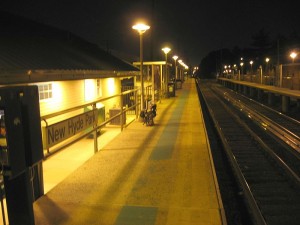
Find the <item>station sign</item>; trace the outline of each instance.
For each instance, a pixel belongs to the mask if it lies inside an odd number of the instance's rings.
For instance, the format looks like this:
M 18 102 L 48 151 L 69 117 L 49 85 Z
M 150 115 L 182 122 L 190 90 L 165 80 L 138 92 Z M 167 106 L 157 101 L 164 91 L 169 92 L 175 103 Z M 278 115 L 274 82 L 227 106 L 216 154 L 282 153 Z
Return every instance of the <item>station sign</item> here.
M 44 147 L 49 148 L 75 135 L 97 124 L 98 112 L 97 108 L 93 110 L 89 111 L 62 121 L 45 127 L 44 131 L 44 135 L 45 145 Z

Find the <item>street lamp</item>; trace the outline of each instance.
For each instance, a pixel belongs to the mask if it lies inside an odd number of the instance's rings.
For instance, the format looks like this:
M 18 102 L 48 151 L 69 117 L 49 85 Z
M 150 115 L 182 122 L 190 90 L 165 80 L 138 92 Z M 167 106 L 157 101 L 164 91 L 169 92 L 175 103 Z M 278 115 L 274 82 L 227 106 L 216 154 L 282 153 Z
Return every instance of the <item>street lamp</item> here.
M 179 79 L 183 80 L 184 78 L 183 77 L 183 73 L 181 68 L 179 65 L 178 69 L 179 75 Z M 181 59 L 179 59 L 178 62 L 181 66 L 183 62 L 183 60 Z
M 293 52 L 291 52 L 290 56 L 292 59 L 293 64 L 294 62 L 295 57 L 296 59 L 297 53 Z
M 176 61 L 178 58 L 177 54 L 176 56 L 175 54 L 172 58 L 174 59 L 175 65 L 175 79 L 177 79 L 177 68 Z
M 265 59 L 266 63 L 266 73 L 268 73 L 269 72 L 268 63 L 270 60 L 268 57 Z
M 168 68 L 167 63 L 168 59 L 167 57 L 168 53 L 172 50 L 168 47 L 164 47 L 163 49 L 162 47 L 162 50 L 165 54 L 165 62 L 166 60 L 165 64 L 166 62 L 165 67 L 165 82 L 166 80 L 165 86 L 166 86 L 169 81 L 168 72 Z M 165 88 L 166 91 L 167 87 L 165 87 Z
M 168 47 L 164 47 L 163 49 L 162 47 L 162 50 L 165 54 L 166 60 L 166 64 L 167 62 L 167 54 L 172 50 Z
M 241 68 L 241 72 L 242 78 L 243 80 L 243 67 L 244 63 L 242 61 L 240 64 Z M 240 79 L 241 79 L 241 78 L 240 77 Z
M 251 67 L 251 74 L 253 72 L 252 67 L 253 61 L 251 59 L 250 63 Z
M 140 65 L 141 83 L 141 110 L 144 110 L 144 104 L 145 106 L 144 99 L 144 85 L 143 68 L 143 35 L 149 28 L 150 30 L 150 26 L 143 24 L 140 23 L 133 26 L 132 27 L 133 29 L 138 31 L 140 38 Z

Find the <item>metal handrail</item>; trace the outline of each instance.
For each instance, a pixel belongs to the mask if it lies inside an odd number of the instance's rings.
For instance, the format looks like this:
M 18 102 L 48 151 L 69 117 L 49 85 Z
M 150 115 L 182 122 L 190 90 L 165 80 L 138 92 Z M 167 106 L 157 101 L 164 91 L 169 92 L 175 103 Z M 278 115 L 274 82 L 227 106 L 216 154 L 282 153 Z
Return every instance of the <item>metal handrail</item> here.
M 87 132 L 86 129 L 84 132 L 78 133 L 76 137 L 72 137 L 65 141 L 61 144 L 51 147 L 51 153 L 49 148 L 46 147 L 47 154 L 43 157 L 45 158 L 62 149 L 76 142 L 81 139 L 90 135 L 94 133 L 94 152 L 99 151 L 96 149 L 97 143 L 97 131 L 116 118 L 120 117 L 120 127 L 122 132 L 124 125 L 123 119 L 124 121 L 123 114 L 130 110 L 135 109 L 136 118 L 138 117 L 140 108 L 140 103 L 137 98 L 140 88 L 135 88 L 130 90 L 127 90 L 119 94 L 97 99 L 81 105 L 73 107 L 53 113 L 41 116 L 41 120 L 46 124 L 46 127 L 49 126 L 49 122 L 46 120 L 77 110 L 90 106 L 95 107 L 97 103 L 106 101 L 113 98 L 120 97 L 120 112 L 116 114 L 108 119 L 104 119 L 105 121 L 100 124 L 98 124 Z M 129 107 L 124 108 L 123 104 L 123 100 L 122 96 L 129 95 L 127 94 L 134 93 L 135 97 L 135 103 Z M 152 88 L 152 84 L 145 87 L 148 91 L 150 96 L 153 89 Z
M 62 114 L 63 114 L 77 110 L 85 107 L 93 105 L 97 103 L 101 102 L 117 97 L 119 97 L 126 94 L 137 92 L 139 89 L 137 88 L 135 89 L 129 90 L 116 95 L 111 96 L 103 98 L 100 98 L 94 101 L 91 101 L 82 105 L 73 107 L 63 110 L 53 113 L 42 116 L 41 115 L 41 120 L 44 120 L 58 116 Z
M 138 103 L 124 110 L 108 119 L 103 122 L 90 130 L 91 131 L 85 132 L 83 132 L 78 135 L 80 136 L 70 141 L 66 141 L 65 144 L 62 145 L 53 149 L 51 152 L 47 149 L 47 155 L 44 156 L 45 159 L 57 152 L 70 145 L 94 133 L 95 133 L 94 141 L 95 140 L 96 142 L 97 136 L 97 131 L 102 128 L 107 124 L 111 122 L 114 119 L 120 116 L 121 116 L 121 114 L 126 112 L 127 111 L 140 105 L 140 103 Z M 120 121 L 121 125 L 121 131 L 123 128 L 123 122 L 122 120 Z M 95 152 L 98 150 L 94 149 L 94 153 Z

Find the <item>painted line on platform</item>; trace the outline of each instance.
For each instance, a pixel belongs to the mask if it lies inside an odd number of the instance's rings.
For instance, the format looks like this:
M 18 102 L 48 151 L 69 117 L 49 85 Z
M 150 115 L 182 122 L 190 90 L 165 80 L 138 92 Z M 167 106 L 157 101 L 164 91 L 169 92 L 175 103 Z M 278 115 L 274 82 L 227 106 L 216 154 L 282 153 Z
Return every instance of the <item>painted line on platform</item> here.
M 174 147 L 174 145 L 176 142 L 177 134 L 179 129 L 180 123 L 180 121 L 184 108 L 189 91 L 187 90 L 183 90 L 181 95 L 179 99 L 178 98 L 178 103 L 171 116 L 160 137 L 156 146 L 153 150 L 151 154 L 149 159 L 152 160 L 164 160 L 169 159 L 172 155 Z

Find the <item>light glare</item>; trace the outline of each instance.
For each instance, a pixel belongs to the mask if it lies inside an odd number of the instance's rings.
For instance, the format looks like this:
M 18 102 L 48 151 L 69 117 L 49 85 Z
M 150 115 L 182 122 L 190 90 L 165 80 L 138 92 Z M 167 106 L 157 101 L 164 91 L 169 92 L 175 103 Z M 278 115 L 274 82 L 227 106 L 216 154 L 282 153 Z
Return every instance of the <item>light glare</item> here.
M 145 32 L 149 29 L 150 29 L 150 26 L 140 23 L 137 24 L 131 27 L 136 30 L 141 34 Z

